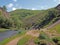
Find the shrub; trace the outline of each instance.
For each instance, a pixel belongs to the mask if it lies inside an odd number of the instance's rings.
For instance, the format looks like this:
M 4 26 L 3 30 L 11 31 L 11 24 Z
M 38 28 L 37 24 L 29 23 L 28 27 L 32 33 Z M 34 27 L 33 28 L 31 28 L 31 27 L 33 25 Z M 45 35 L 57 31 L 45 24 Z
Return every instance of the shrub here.
M 57 38 L 53 38 L 53 42 L 58 43 L 59 40 Z
M 40 34 L 39 37 L 39 39 L 46 39 L 46 35 L 42 34 Z

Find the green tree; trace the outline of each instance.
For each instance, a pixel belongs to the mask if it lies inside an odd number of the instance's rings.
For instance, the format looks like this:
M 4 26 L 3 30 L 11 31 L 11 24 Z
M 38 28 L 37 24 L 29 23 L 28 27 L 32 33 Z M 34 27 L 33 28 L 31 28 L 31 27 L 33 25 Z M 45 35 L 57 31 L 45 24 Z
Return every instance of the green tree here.
M 5 11 L 7 11 L 7 9 L 5 5 L 3 7 L 4 12 Z

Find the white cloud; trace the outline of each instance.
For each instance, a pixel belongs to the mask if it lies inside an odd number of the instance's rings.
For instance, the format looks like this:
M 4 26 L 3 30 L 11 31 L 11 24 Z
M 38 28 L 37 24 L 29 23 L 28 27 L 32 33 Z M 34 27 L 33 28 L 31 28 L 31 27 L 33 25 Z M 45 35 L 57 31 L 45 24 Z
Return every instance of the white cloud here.
M 36 8 L 32 8 L 32 10 L 36 10 Z
M 13 7 L 13 4 L 11 3 L 6 6 L 9 8 Z
M 16 10 L 18 8 L 13 7 L 12 10 Z
M 12 0 L 15 2 L 17 2 L 17 0 Z

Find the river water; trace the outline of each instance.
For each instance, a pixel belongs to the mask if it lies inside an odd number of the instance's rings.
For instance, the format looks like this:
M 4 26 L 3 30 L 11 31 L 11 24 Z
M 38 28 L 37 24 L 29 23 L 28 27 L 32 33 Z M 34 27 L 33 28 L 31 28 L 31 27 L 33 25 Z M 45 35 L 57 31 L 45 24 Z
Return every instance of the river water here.
M 17 34 L 19 32 L 17 31 L 12 30 L 8 30 L 4 32 L 0 32 L 0 42 L 7 38 L 8 38 Z

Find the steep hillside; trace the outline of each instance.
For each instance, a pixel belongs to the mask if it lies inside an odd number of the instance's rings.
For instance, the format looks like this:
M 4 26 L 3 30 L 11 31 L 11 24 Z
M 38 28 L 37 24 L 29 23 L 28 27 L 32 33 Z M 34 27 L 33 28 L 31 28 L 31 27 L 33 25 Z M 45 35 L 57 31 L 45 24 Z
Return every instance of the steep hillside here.
M 25 24 L 26 23 L 22 21 L 26 18 L 27 18 L 31 17 L 40 13 L 42 11 L 38 10 L 33 10 L 21 9 L 17 9 L 17 10 L 10 12 L 10 14 L 12 18 L 13 21 L 14 19 L 15 27 L 19 26 L 17 27 L 21 28 L 25 28 L 27 26 L 24 26 Z
M 21 28 L 25 28 L 25 29 L 33 29 L 34 28 L 34 29 L 39 29 L 42 28 L 47 25 L 47 24 L 48 26 L 54 23 L 55 22 L 60 19 L 60 10 L 59 10 L 60 5 L 59 5 L 55 7 L 47 10 L 27 10 L 27 9 L 18 9 L 9 13 L 10 13 L 13 20 L 15 20 L 16 23 L 18 23 L 18 24 L 16 24 L 19 28 L 21 27 Z M 19 25 L 20 24 L 20 25 Z M 19 25 L 19 26 L 18 25 Z M 20 26 L 20 27 L 19 27 Z

